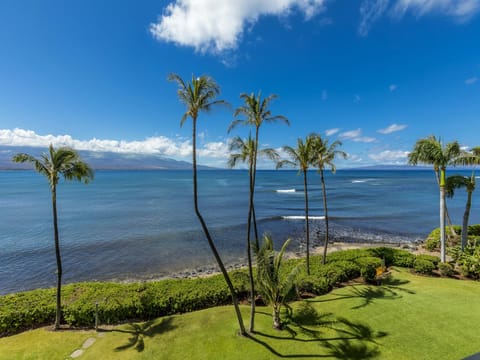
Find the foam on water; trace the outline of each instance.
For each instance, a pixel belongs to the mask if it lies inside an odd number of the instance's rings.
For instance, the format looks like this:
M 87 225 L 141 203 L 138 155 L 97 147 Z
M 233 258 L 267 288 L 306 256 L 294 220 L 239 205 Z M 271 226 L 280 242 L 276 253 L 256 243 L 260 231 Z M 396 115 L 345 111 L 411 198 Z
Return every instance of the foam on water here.
M 299 216 L 295 215 L 293 216 L 282 216 L 281 218 L 285 220 L 305 220 L 305 216 Z M 326 218 L 323 216 L 309 216 L 308 219 L 311 220 L 322 220 Z
M 294 189 L 277 189 L 276 192 L 279 193 L 294 193 L 297 191 Z

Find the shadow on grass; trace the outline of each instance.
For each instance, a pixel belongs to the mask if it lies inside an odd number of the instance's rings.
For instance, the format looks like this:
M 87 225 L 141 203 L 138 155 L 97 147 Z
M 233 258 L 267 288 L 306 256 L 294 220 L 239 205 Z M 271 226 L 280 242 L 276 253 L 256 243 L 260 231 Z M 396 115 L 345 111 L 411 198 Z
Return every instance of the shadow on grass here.
M 373 303 L 375 299 L 390 300 L 394 300 L 402 298 L 402 293 L 415 294 L 415 292 L 402 286 L 407 284 L 411 281 L 399 279 L 394 279 L 390 277 L 384 280 L 382 285 L 355 285 L 349 286 L 349 293 L 340 295 L 336 297 L 332 298 L 317 300 L 307 300 L 310 302 L 325 302 L 348 299 L 357 298 L 361 300 L 360 304 L 351 308 L 354 309 L 365 307 Z
M 114 349 L 117 352 L 127 350 L 133 348 L 138 352 L 142 352 L 145 348 L 144 338 L 150 338 L 175 329 L 175 327 L 172 323 L 173 319 L 171 318 L 162 318 L 157 324 L 156 321 L 148 321 L 144 323 L 140 324 L 130 324 L 126 325 L 125 329 L 103 330 L 100 331 L 117 332 L 131 334 L 126 344 L 119 346 Z
M 257 332 L 249 337 L 255 342 L 264 347 L 274 355 L 281 358 L 326 358 L 349 359 L 355 360 L 360 359 L 369 359 L 381 356 L 377 340 L 388 335 L 387 333 L 373 330 L 366 324 L 350 321 L 344 318 L 336 318 L 330 313 L 319 314 L 310 303 L 304 302 L 294 311 L 287 311 L 287 316 L 282 331 L 277 334 L 269 334 L 262 332 Z M 316 343 L 324 349 L 321 354 L 283 354 L 272 345 L 272 341 Z M 271 316 L 272 315 L 262 312 L 258 312 L 259 315 Z

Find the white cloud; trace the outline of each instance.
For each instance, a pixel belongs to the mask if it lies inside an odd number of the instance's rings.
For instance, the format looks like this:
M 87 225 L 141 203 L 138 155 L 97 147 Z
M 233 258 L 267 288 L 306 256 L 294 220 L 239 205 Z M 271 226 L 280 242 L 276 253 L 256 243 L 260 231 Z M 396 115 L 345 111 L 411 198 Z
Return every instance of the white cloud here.
M 394 16 L 401 17 L 407 12 L 410 11 L 419 17 L 426 15 L 428 13 L 440 13 L 455 18 L 460 21 L 465 21 L 474 15 L 480 8 L 480 0 L 397 0 L 395 5 L 392 10 Z
M 163 14 L 159 17 L 157 22 L 150 25 L 150 31 L 155 38 L 162 41 L 171 42 L 181 46 L 189 46 L 200 52 L 222 53 L 227 50 L 236 49 L 245 29 L 254 25 L 261 15 L 288 16 L 295 8 L 303 13 L 307 21 L 324 10 L 324 4 L 326 0 L 254 0 L 230 1 L 220 0 L 175 0 L 166 7 Z
M 329 136 L 333 135 L 339 132 L 341 130 L 338 128 L 333 128 L 331 129 L 327 129 L 325 132 L 326 135 Z
M 102 139 L 78 140 L 73 138 L 69 135 L 38 135 L 34 131 L 21 129 L 16 128 L 12 130 L 6 129 L 0 129 L 0 146 L 9 146 L 48 147 L 51 143 L 55 146 L 68 146 L 80 151 L 89 151 L 98 153 L 109 152 L 125 154 L 159 155 L 179 159 L 189 160 L 192 152 L 192 146 L 191 141 L 180 137 L 172 138 L 161 136 L 149 137 L 140 141 L 131 141 Z M 223 141 L 207 142 L 198 148 L 198 155 L 205 158 L 222 159 L 228 158 L 228 149 L 227 140 Z M 205 134 L 200 134 L 200 138 L 205 136 Z
M 380 129 L 376 131 L 379 133 L 384 134 L 388 134 L 399 131 L 403 130 L 408 127 L 406 126 L 408 125 L 400 124 L 402 125 L 395 124 L 393 124 L 383 129 Z
M 466 85 L 471 85 L 477 82 L 478 80 L 478 78 L 476 77 L 472 77 L 470 78 L 469 78 L 464 81 Z
M 393 150 L 386 150 L 379 153 L 369 154 L 369 158 L 377 162 L 381 162 L 386 163 L 384 162 L 399 164 L 403 164 L 405 163 L 407 158 L 408 158 L 409 151 Z
M 361 18 L 358 31 L 361 36 L 366 36 L 374 22 L 380 19 L 383 15 L 388 14 L 392 17 L 398 19 L 402 18 L 405 14 L 410 13 L 419 18 L 430 13 L 435 13 L 450 17 L 459 22 L 465 22 L 469 20 L 480 10 L 480 0 L 363 0 L 360 7 L 360 12 Z
M 382 16 L 386 10 L 389 4 L 389 0 L 365 0 L 360 4 L 360 9 L 361 21 L 359 26 L 358 31 L 361 36 L 366 36 L 370 30 L 371 24 L 378 20 Z
M 376 139 L 372 137 L 368 137 L 362 136 L 362 131 L 360 128 L 358 129 L 345 132 L 339 134 L 339 138 L 343 140 L 350 140 L 356 142 L 370 143 L 376 141 Z
M 396 84 L 393 84 L 389 85 L 389 89 L 391 93 L 392 92 L 396 90 L 398 86 Z

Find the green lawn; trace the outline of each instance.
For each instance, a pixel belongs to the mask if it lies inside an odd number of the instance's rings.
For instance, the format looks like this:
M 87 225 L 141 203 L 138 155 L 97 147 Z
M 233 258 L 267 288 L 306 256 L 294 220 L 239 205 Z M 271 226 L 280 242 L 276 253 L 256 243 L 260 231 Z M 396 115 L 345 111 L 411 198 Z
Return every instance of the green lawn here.
M 271 328 L 270 309 L 265 307 L 258 308 L 257 321 L 257 332 L 251 339 L 237 337 L 237 326 L 232 306 L 220 307 L 186 314 L 160 318 L 151 322 L 125 325 L 105 331 L 100 338 L 93 332 L 80 332 L 68 331 L 57 333 L 42 329 L 0 339 L 0 359 L 65 359 L 89 337 L 93 336 L 98 340 L 78 359 L 274 359 L 282 357 L 300 359 L 315 358 L 338 359 L 461 359 L 480 351 L 480 282 L 464 281 L 416 276 L 403 269 L 394 269 L 392 279 L 382 286 L 355 285 L 337 289 L 329 294 L 306 301 L 292 304 L 293 311 L 283 331 L 276 331 Z M 243 307 L 244 316 L 248 319 L 248 307 Z

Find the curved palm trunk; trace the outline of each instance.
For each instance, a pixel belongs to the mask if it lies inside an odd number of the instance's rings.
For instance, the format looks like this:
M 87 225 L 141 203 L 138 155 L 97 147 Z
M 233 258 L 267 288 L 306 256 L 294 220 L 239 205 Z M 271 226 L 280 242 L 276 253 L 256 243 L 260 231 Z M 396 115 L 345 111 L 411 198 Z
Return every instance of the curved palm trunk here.
M 56 201 L 56 188 L 55 184 L 52 188 L 52 203 L 53 217 L 54 235 L 55 249 L 57 269 L 57 280 L 56 303 L 56 307 L 55 330 L 57 330 L 60 328 L 61 318 L 61 292 L 62 270 L 62 266 L 60 250 L 58 228 L 57 210 Z
M 252 190 L 252 213 L 254 226 L 255 238 L 255 244 L 258 250 L 259 246 L 259 240 L 257 226 L 255 211 L 254 206 L 254 197 L 256 178 L 256 171 L 257 157 L 258 145 L 259 129 L 260 128 L 256 127 L 255 142 L 254 155 L 253 160 L 251 184 Z
M 325 264 L 326 262 L 327 251 L 329 239 L 329 223 L 328 216 L 327 199 L 325 182 L 323 169 L 320 169 L 321 179 L 322 185 L 323 201 L 324 209 L 325 231 L 325 238 L 324 249 L 323 253 L 322 264 Z
M 197 171 L 196 154 L 196 118 L 192 118 L 193 128 L 193 134 L 192 138 L 193 148 L 193 183 L 194 203 L 195 213 L 201 224 L 202 228 L 212 252 L 215 258 L 230 291 L 233 303 L 240 328 L 240 332 L 242 336 L 246 335 L 243 319 L 241 314 L 236 293 L 230 278 L 221 259 L 204 220 L 199 210 L 198 203 Z
M 255 310 L 255 291 L 254 282 L 252 261 L 251 250 L 251 237 L 250 239 L 252 218 L 254 213 L 253 210 L 253 174 L 252 170 L 253 166 L 253 162 L 250 163 L 249 176 L 250 191 L 249 202 L 249 208 L 247 226 L 247 238 L 246 243 L 248 266 L 250 286 L 250 294 L 251 308 L 250 317 L 249 332 L 252 333 L 254 332 Z
M 471 206 L 472 195 L 472 191 L 468 191 L 467 196 L 467 201 L 464 214 L 463 217 L 462 230 L 461 247 L 461 251 L 463 252 L 467 244 L 468 234 L 468 227 L 469 217 Z
M 304 184 L 305 206 L 305 210 L 306 232 L 306 260 L 307 274 L 310 275 L 310 258 L 309 249 L 310 245 L 309 236 L 309 210 L 308 197 L 307 176 L 307 171 L 303 169 L 304 179 Z
M 440 231 L 441 253 L 441 262 L 446 262 L 446 251 L 445 216 L 445 171 L 446 170 L 442 169 L 440 183 Z

